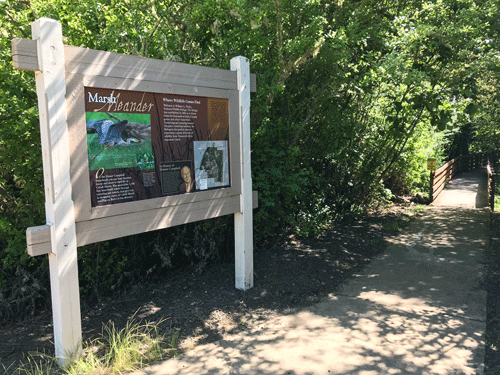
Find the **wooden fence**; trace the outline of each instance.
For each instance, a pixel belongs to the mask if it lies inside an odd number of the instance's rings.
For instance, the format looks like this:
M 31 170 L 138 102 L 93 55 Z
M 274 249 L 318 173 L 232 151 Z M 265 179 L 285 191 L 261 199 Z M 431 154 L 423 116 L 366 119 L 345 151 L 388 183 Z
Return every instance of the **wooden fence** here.
M 493 212 L 494 209 L 495 188 L 496 178 L 496 174 L 494 166 L 496 163 L 489 159 L 487 167 L 488 177 L 488 200 L 489 206 Z
M 444 188 L 449 180 L 459 172 L 466 171 L 485 166 L 488 166 L 488 188 L 489 204 L 492 210 L 494 207 L 495 169 L 496 162 L 500 155 L 500 151 L 496 151 L 494 152 L 463 155 L 449 161 L 435 171 L 430 173 L 430 189 L 429 194 L 431 202 L 435 200 L 440 193 Z

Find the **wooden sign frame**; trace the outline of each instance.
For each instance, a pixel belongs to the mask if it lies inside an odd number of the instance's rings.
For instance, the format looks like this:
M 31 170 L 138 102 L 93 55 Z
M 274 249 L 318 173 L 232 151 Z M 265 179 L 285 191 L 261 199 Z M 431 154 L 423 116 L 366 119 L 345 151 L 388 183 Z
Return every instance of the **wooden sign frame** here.
M 15 39 L 12 43 L 14 68 L 35 71 L 40 114 L 47 224 L 27 229 L 28 253 L 33 256 L 49 254 L 56 354 L 60 363 L 65 363 L 81 353 L 81 330 L 76 247 L 88 244 L 230 214 L 235 214 L 235 250 L 236 254 L 235 275 L 236 288 L 245 290 L 253 286 L 253 226 L 252 209 L 257 206 L 257 195 L 252 190 L 250 167 L 250 91 L 255 91 L 255 76 L 250 74 L 248 59 L 241 57 L 232 58 L 230 71 L 93 50 L 63 45 L 61 25 L 56 21 L 42 17 L 32 25 L 33 40 Z M 91 207 L 88 152 L 87 146 L 84 95 L 85 87 L 229 99 L 229 148 L 230 186 L 215 189 L 95 207 Z

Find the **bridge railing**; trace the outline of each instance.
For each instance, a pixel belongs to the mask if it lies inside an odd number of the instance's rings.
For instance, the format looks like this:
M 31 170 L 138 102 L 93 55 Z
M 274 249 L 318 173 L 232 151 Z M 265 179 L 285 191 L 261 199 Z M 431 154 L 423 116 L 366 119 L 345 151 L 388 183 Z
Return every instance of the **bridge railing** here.
M 444 188 L 449 180 L 451 180 L 457 173 L 474 169 L 485 166 L 487 166 L 489 160 L 498 160 L 500 155 L 500 151 L 494 151 L 496 152 L 482 153 L 478 153 L 460 156 L 449 161 L 430 174 L 430 188 L 429 192 L 430 202 L 434 201 Z M 488 184 L 488 195 L 493 194 L 494 198 L 494 180 L 493 183 L 493 188 L 491 191 Z M 494 166 L 492 163 L 491 169 L 494 174 Z M 488 181 L 491 180 L 489 176 Z
M 493 212 L 494 209 L 495 188 L 496 180 L 496 174 L 495 170 L 494 165 L 495 164 L 490 161 L 488 161 L 487 169 L 488 175 L 488 200 L 489 206 Z

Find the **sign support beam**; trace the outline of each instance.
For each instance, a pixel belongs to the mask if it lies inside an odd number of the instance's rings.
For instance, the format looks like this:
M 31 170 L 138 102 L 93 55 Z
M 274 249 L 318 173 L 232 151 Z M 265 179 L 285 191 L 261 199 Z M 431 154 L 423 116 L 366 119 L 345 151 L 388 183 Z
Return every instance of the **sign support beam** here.
M 246 57 L 236 57 L 231 60 L 231 71 L 110 53 L 63 45 L 62 28 L 60 22 L 43 17 L 32 24 L 33 40 L 12 40 L 14 68 L 35 71 L 40 120 L 45 196 L 46 225 L 27 229 L 28 253 L 33 256 L 48 254 L 49 258 L 55 351 L 56 358 L 60 365 L 66 365 L 82 354 L 82 334 L 77 260 L 77 246 L 230 214 L 235 214 L 235 283 L 237 289 L 246 290 L 253 287 L 253 210 L 257 205 L 257 195 L 252 189 L 250 146 L 250 92 L 256 89 L 255 75 L 250 74 L 249 61 Z M 85 119 L 86 107 L 83 94 L 86 87 L 107 91 L 121 90 L 144 95 L 162 95 L 166 98 L 188 96 L 204 98 L 211 103 L 227 102 L 225 112 L 229 129 L 223 142 L 229 141 L 230 148 L 221 144 L 223 156 L 226 149 L 230 150 L 227 159 L 234 168 L 228 183 L 185 194 L 174 194 L 170 196 L 151 196 L 122 203 L 118 202 L 92 207 L 89 175 L 87 133 Z M 122 111 L 135 114 L 137 106 L 129 110 L 127 101 Z M 185 161 L 177 156 L 167 162 Z M 158 118 L 154 130 L 162 129 Z M 129 103 L 138 105 L 143 102 L 135 99 Z M 151 172 L 155 178 L 149 180 L 158 182 L 158 176 Z M 153 125 L 148 121 L 136 125 Z M 104 112 L 93 107 L 93 112 Z M 141 202 L 151 198 L 155 201 Z
M 237 72 L 237 81 L 239 101 L 239 126 L 240 132 L 241 178 L 240 212 L 235 213 L 234 219 L 235 231 L 235 285 L 237 289 L 246 290 L 252 288 L 254 283 L 253 276 L 253 223 L 252 200 L 251 156 L 250 143 L 250 74 L 249 59 L 239 56 L 231 59 L 230 69 Z
M 51 19 L 42 18 L 32 23 L 32 35 L 37 44 L 38 66 L 36 73 L 36 84 L 40 117 L 44 177 L 46 218 L 50 231 L 51 251 L 49 255 L 52 305 L 54 328 L 55 353 L 58 361 L 62 366 L 81 354 L 81 319 L 77 259 L 76 231 L 70 174 L 69 141 L 67 123 L 66 100 L 65 63 L 61 24 Z

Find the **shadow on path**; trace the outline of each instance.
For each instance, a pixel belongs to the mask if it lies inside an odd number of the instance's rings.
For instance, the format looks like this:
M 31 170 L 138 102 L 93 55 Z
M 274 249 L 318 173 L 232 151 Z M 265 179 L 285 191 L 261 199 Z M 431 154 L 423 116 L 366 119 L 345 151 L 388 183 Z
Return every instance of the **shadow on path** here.
M 483 208 L 488 207 L 487 178 L 487 172 L 485 166 L 471 171 L 463 172 L 457 175 L 448 183 L 446 187 L 438 196 L 432 204 L 435 207 L 456 207 L 479 208 Z
M 348 375 L 405 374 L 429 375 L 434 374 L 484 374 L 484 339 L 486 308 L 486 293 L 481 286 L 484 271 L 481 262 L 486 245 L 489 216 L 489 209 L 475 209 L 484 203 L 480 191 L 486 187 L 480 181 L 483 171 L 477 170 L 457 176 L 439 198 L 439 202 L 428 209 L 412 222 L 406 231 L 392 239 L 386 251 L 344 285 L 339 292 L 332 293 L 318 303 L 291 314 L 278 316 L 272 320 L 253 325 L 243 332 L 225 335 L 219 342 L 197 347 L 182 356 L 142 370 L 140 374 L 342 374 Z

